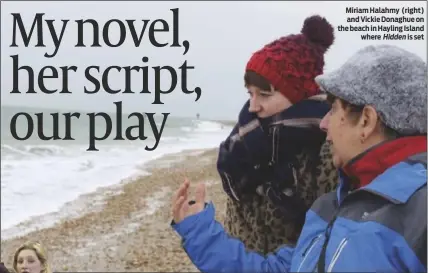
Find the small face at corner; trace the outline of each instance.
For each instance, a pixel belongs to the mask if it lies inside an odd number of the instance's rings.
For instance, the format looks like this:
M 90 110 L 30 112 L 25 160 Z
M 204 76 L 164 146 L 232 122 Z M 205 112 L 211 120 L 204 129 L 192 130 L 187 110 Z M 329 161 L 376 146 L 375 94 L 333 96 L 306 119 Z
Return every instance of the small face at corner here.
M 17 273 L 41 273 L 43 269 L 42 263 L 41 262 L 37 256 L 36 252 L 33 250 L 28 249 L 24 249 L 22 250 L 21 250 L 18 256 L 17 263 Z

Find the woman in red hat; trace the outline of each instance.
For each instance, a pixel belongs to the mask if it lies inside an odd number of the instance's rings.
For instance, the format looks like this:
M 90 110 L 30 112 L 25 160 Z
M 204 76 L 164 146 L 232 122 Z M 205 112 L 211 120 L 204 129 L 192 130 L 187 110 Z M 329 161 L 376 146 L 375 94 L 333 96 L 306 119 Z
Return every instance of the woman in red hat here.
M 265 254 L 273 251 L 282 244 L 295 244 L 303 226 L 305 214 L 317 197 L 334 189 L 338 183 L 337 172 L 333 165 L 328 145 L 325 141 L 326 135 L 319 127 L 320 121 L 331 108 L 320 94 L 314 78 L 323 73 L 324 61 L 324 54 L 334 41 L 333 27 L 321 16 L 311 16 L 305 20 L 300 34 L 289 35 L 273 41 L 254 53 L 247 64 L 244 79 L 250 98 L 240 112 L 238 122 L 229 136 L 220 146 L 217 167 L 222 180 L 224 190 L 228 195 L 225 227 L 229 234 L 243 241 L 247 248 Z

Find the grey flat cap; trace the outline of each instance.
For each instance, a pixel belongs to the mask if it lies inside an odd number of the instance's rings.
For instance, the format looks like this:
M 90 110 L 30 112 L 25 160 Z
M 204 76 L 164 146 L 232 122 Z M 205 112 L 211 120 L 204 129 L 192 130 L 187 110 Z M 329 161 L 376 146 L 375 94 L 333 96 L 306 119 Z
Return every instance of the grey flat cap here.
M 377 45 L 375 46 L 368 46 L 360 50 L 347 61 L 337 70 L 326 74 L 317 76 L 315 80 L 321 89 L 354 105 L 371 105 L 376 109 L 382 120 L 386 125 L 403 135 L 427 134 L 427 67 L 424 61 L 416 55 L 398 47 L 389 45 Z

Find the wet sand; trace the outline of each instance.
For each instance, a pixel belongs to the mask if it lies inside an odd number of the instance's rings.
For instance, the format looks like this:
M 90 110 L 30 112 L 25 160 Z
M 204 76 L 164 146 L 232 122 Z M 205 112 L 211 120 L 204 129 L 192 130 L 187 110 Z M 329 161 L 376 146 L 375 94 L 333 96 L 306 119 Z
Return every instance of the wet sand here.
M 11 269 L 14 251 L 19 245 L 27 240 L 39 240 L 47 247 L 49 258 L 53 271 L 87 271 L 110 272 L 114 271 L 189 272 L 194 272 L 198 271 L 192 264 L 181 247 L 179 238 L 170 226 L 171 219 L 170 206 L 170 201 L 174 192 L 182 182 L 185 175 L 192 183 L 192 190 L 196 183 L 203 182 L 207 184 L 208 194 L 208 200 L 212 200 L 216 207 L 218 220 L 223 221 L 226 196 L 222 191 L 221 182 L 216 169 L 217 148 L 208 150 L 188 151 L 177 154 L 168 155 L 143 166 L 152 174 L 145 176 L 139 177 L 121 184 L 101 189 L 94 193 L 86 196 L 84 206 L 79 209 L 79 216 L 62 220 L 52 227 L 40 229 L 22 236 L 1 241 L 1 259 L 7 267 Z

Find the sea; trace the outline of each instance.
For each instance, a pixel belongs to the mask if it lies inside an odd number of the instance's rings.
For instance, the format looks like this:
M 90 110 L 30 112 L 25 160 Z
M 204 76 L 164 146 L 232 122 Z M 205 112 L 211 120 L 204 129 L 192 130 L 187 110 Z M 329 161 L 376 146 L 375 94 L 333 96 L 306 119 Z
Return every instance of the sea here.
M 2 106 L 1 111 L 1 227 L 2 233 L 31 218 L 60 210 L 63 205 L 100 188 L 115 185 L 126 179 L 145 174 L 144 164 L 150 161 L 171 153 L 176 153 L 191 149 L 201 149 L 217 147 L 230 133 L 232 122 L 228 122 L 176 117 L 171 113 L 167 118 L 158 146 L 154 151 L 148 151 L 147 147 L 152 148 L 156 140 L 147 116 L 143 116 L 144 125 L 135 117 L 128 117 L 128 113 L 118 117 L 116 113 L 108 113 L 108 118 L 99 117 L 93 118 L 96 136 L 103 136 L 106 131 L 106 121 L 109 117 L 112 122 L 111 135 L 104 140 L 94 142 L 98 151 L 88 151 L 90 134 L 90 119 L 87 113 L 80 112 L 80 117 L 70 122 L 70 135 L 76 140 L 41 140 L 38 134 L 42 129 L 45 136 L 52 136 L 54 126 L 58 124 L 58 134 L 62 139 L 65 135 L 66 119 L 63 113 L 71 113 L 75 111 L 66 111 L 8 106 Z M 16 140 L 11 133 L 12 116 L 20 112 L 27 112 L 33 121 L 33 132 L 30 138 L 24 141 Z M 127 140 L 115 140 L 118 127 L 118 119 L 121 119 L 122 137 L 128 127 L 140 125 L 139 129 L 133 129 L 132 135 L 144 135 L 147 139 Z M 19 137 L 25 136 L 29 126 L 28 120 L 23 116 L 19 116 L 14 127 Z M 163 120 L 161 113 L 153 115 L 159 131 Z M 56 122 L 52 113 L 59 113 Z M 35 113 L 43 113 L 38 120 Z

